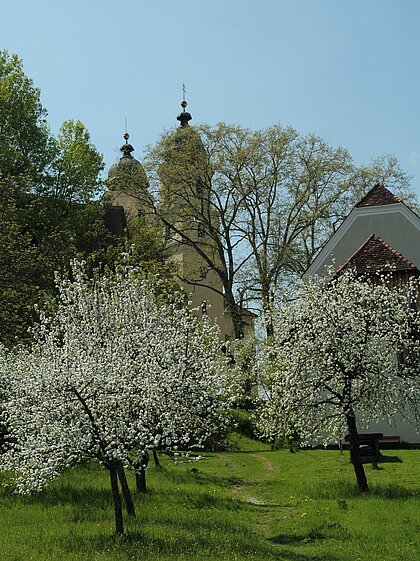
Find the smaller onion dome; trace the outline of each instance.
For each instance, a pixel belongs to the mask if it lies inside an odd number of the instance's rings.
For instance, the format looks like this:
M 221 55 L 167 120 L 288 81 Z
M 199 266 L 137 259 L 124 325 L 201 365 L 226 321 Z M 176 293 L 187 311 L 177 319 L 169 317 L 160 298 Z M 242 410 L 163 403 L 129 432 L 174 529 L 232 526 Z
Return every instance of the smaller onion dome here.
M 121 146 L 120 150 L 122 154 L 118 162 L 111 167 L 108 174 L 107 186 L 110 191 L 119 191 L 126 192 L 143 190 L 147 190 L 149 185 L 144 169 L 141 163 L 130 154 L 134 151 L 133 146 L 128 143 L 129 135 L 127 132 L 123 136 L 126 143 Z
M 177 120 L 180 121 L 180 127 L 184 127 L 188 126 L 188 123 L 192 118 L 191 114 L 185 110 L 187 106 L 187 103 L 185 99 L 181 102 L 181 106 L 184 110 L 177 116 Z

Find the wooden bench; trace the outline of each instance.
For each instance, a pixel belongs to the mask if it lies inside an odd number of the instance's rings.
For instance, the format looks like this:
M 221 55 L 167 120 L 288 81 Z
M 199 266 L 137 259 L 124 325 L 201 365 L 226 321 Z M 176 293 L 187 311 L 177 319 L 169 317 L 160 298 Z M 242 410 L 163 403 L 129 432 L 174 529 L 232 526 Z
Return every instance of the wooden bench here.
M 361 458 L 363 462 L 377 462 L 380 457 L 380 448 L 379 444 L 383 437 L 383 433 L 368 433 L 364 434 L 359 434 L 358 437 L 359 447 Z M 346 435 L 345 439 L 348 443 L 350 439 L 349 435 Z

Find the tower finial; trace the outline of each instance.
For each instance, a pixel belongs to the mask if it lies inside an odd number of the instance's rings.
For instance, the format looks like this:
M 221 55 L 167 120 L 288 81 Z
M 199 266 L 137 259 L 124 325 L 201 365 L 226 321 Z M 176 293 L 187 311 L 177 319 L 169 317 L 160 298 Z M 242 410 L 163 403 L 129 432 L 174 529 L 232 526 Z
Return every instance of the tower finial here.
M 182 86 L 183 98 L 181 103 L 182 111 L 177 117 L 177 120 L 180 121 L 181 127 L 185 127 L 188 126 L 188 120 L 189 122 L 192 118 L 192 117 L 190 113 L 186 111 L 187 104 L 186 97 L 186 91 L 185 82 L 183 82 Z
M 128 141 L 130 137 L 129 133 L 127 131 L 127 120 L 125 117 L 125 129 L 126 131 L 123 136 L 125 143 L 120 149 L 123 155 L 122 157 L 125 158 L 132 158 L 131 154 L 134 150 L 133 146 L 132 145 L 128 143 Z

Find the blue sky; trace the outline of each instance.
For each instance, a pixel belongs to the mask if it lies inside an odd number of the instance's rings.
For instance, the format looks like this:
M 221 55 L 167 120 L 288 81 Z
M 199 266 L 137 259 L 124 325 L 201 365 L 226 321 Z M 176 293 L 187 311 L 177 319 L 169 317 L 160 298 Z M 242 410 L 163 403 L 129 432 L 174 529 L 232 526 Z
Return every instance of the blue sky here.
M 420 198 L 420 2 L 416 0 L 213 0 L 134 0 L 122 2 L 106 0 L 14 0 L 0 0 L 0 47 L 21 55 L 26 72 L 41 90 L 53 133 L 68 118 L 79 119 L 89 128 L 93 142 L 103 154 L 108 167 L 117 159 L 126 117 L 136 157 L 140 158 L 144 145 L 155 142 L 163 131 L 177 124 L 175 118 L 180 109 L 182 81 L 186 83 L 188 107 L 193 116 L 192 124 L 202 122 L 213 124 L 223 121 L 260 129 L 276 123 L 293 126 L 302 133 L 315 132 L 332 145 L 349 148 L 357 164 L 366 163 L 379 154 L 394 153 L 406 171 L 413 176 L 413 186 Z

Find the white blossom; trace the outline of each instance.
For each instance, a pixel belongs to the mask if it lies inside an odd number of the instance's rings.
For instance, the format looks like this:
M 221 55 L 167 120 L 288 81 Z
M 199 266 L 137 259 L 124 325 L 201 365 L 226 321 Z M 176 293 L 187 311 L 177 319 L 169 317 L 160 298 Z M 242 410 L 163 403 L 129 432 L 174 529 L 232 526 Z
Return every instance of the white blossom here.
M 343 437 L 348 431 L 348 415 L 357 412 L 358 417 L 372 421 L 384 417 L 390 419 L 398 412 L 402 414 L 410 410 L 418 414 L 420 391 L 419 356 L 420 313 L 416 310 L 419 296 L 419 282 L 415 278 L 402 288 L 390 288 L 391 278 L 378 277 L 375 281 L 359 278 L 351 270 L 329 281 L 313 280 L 303 283 L 292 293 L 288 293 L 274 316 L 275 336 L 266 347 L 261 367 L 271 381 L 270 399 L 262 406 L 260 424 L 261 432 L 270 438 L 282 438 L 298 434 L 303 445 Z
M 226 424 L 232 391 L 226 369 L 220 352 L 217 328 L 197 320 L 186 310 L 175 302 L 158 303 L 147 285 L 136 280 L 135 270 L 125 269 L 115 282 L 104 279 L 86 280 L 80 265 L 76 263 L 73 269 L 73 280 L 58 280 L 59 300 L 57 312 L 53 317 L 42 316 L 37 340 L 30 349 L 21 349 L 13 353 L 0 352 L 0 378 L 7 381 L 7 391 L 3 398 L 3 418 L 7 424 L 10 444 L 1 459 L 1 469 L 14 470 L 17 490 L 22 493 L 40 489 L 64 470 L 81 462 L 96 458 L 106 467 L 112 464 L 129 465 L 133 452 L 140 454 L 149 448 L 169 449 L 176 446 L 184 448 L 200 444 Z

